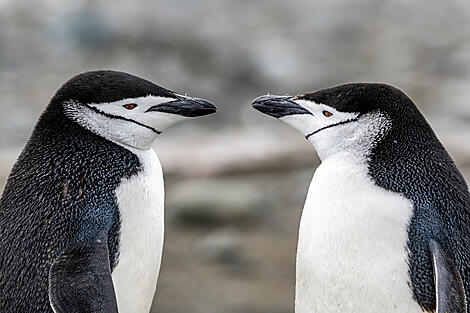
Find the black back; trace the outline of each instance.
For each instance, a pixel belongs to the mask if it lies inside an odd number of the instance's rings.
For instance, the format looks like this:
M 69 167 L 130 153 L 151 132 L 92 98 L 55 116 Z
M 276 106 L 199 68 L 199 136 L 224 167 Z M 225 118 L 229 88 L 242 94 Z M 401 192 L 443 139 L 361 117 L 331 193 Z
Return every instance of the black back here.
M 48 294 L 48 275 L 52 262 L 67 248 L 91 240 L 101 233 L 107 232 L 111 268 L 114 268 L 118 251 L 119 214 L 114 191 L 122 179 L 137 174 L 141 168 L 138 158 L 129 151 L 88 131 L 65 117 L 60 102 L 72 98 L 76 100 L 92 102 L 111 101 L 101 88 L 85 91 L 89 88 L 83 77 L 77 76 L 78 80 L 67 83 L 57 94 L 39 120 L 29 141 L 16 162 L 6 184 L 0 203 L 0 312 L 51 313 Z M 141 95 L 145 88 L 138 91 L 132 86 L 128 91 Z M 105 71 L 102 75 L 115 75 L 114 72 Z M 76 87 L 68 95 L 65 90 Z M 111 98 L 124 96 L 114 93 Z
M 417 301 L 425 309 L 429 311 L 435 309 L 436 304 L 432 262 L 428 247 L 430 240 L 436 240 L 455 263 L 463 280 L 467 302 L 470 302 L 470 197 L 467 185 L 453 161 L 413 102 L 400 90 L 384 84 L 348 84 L 297 97 L 329 105 L 340 111 L 365 113 L 377 110 L 388 115 L 393 123 L 391 129 L 373 150 L 368 161 L 369 174 L 378 186 L 401 194 L 411 201 L 414 209 L 408 229 L 409 269 L 412 290 Z

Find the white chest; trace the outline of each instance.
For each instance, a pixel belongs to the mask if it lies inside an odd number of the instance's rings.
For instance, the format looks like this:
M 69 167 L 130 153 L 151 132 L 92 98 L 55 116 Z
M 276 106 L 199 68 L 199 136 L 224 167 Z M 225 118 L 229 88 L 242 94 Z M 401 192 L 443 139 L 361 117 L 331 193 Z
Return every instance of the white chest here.
M 156 287 L 161 261 L 164 232 L 164 190 L 162 170 L 159 160 L 154 150 L 150 149 L 146 151 L 133 152 L 137 154 L 143 168 L 140 173 L 122 181 L 116 192 L 121 216 L 120 247 L 119 262 L 112 274 L 119 310 L 124 313 L 148 313 L 150 308 Z
M 296 267 L 296 313 L 329 312 L 422 312 L 419 306 L 412 298 L 412 293 L 408 285 L 409 278 L 406 253 L 407 227 L 412 211 L 411 203 L 405 198 L 376 186 L 368 176 L 366 166 L 350 155 L 339 155 L 327 159 L 317 170 L 312 180 L 302 215 L 300 225 Z

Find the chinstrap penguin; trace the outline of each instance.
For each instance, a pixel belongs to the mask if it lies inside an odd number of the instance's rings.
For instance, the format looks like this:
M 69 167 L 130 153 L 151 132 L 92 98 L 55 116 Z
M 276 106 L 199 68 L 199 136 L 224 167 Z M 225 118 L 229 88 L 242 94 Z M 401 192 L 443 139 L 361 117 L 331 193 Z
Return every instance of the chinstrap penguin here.
M 292 97 L 267 95 L 253 100 L 254 109 L 275 117 L 299 130 L 313 145 L 322 162 L 316 171 L 311 182 L 300 222 L 296 267 L 296 290 L 295 305 L 296 313 L 327 312 L 413 312 L 467 313 L 467 302 L 470 298 L 470 198 L 468 188 L 461 174 L 425 119 L 412 101 L 402 91 L 384 84 L 359 83 L 344 85 Z
M 25 313 L 116 312 L 149 313 L 156 286 L 161 260 L 164 229 L 164 191 L 162 171 L 159 160 L 151 145 L 155 138 L 167 127 L 179 121 L 216 112 L 216 107 L 206 100 L 180 95 L 141 78 L 126 73 L 113 71 L 94 71 L 81 74 L 66 82 L 57 92 L 40 118 L 28 142 L 11 171 L 0 202 L 0 313 L 20 312 Z

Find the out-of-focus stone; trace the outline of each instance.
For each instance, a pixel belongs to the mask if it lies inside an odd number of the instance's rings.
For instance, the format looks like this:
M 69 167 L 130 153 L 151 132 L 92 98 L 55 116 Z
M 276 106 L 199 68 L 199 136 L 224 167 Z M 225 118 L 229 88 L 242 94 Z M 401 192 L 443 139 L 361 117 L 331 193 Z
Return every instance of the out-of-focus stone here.
M 162 138 L 156 142 L 155 146 L 161 159 L 166 176 L 184 176 L 188 177 L 215 176 L 289 170 L 304 167 L 313 167 L 320 164 L 311 145 L 296 131 L 278 123 L 278 128 L 270 129 L 263 127 L 243 127 L 243 129 L 228 129 L 209 135 L 201 134 L 182 136 L 175 140 L 175 138 Z
M 212 180 L 196 181 L 190 180 L 172 188 L 173 189 L 168 191 L 166 204 L 167 212 L 170 221 L 184 226 L 203 227 L 219 227 L 229 225 L 240 227 L 248 227 L 258 222 L 262 218 L 263 210 L 267 202 L 258 191 L 242 183 L 232 182 L 225 180 L 214 179 Z
M 232 229 L 222 229 L 210 233 L 197 242 L 194 247 L 198 255 L 203 259 L 209 262 L 214 262 L 221 265 L 226 266 L 228 270 L 237 272 L 244 271 L 248 268 L 247 263 L 242 250 L 242 236 L 236 231 Z

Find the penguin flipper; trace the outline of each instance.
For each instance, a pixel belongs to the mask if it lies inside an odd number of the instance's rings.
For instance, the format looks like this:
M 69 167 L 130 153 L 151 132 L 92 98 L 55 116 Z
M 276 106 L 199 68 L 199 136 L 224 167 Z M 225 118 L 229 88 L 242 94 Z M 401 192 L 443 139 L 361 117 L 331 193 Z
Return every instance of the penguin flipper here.
M 55 313 L 70 313 L 74 312 L 87 313 L 117 313 L 118 311 L 114 288 L 112 281 L 111 274 L 106 236 L 102 236 L 87 244 L 78 246 L 68 249 L 57 258 L 50 268 L 49 279 L 49 299 Z
M 444 251 L 435 240 L 431 239 L 429 243 L 429 248 L 432 255 L 434 274 L 434 278 L 436 293 L 436 313 L 467 313 L 467 307 L 464 286 L 461 276 L 452 259 L 446 255 Z

